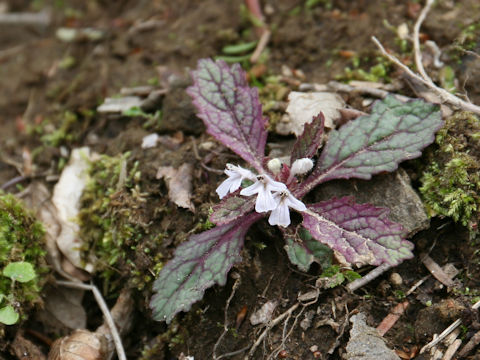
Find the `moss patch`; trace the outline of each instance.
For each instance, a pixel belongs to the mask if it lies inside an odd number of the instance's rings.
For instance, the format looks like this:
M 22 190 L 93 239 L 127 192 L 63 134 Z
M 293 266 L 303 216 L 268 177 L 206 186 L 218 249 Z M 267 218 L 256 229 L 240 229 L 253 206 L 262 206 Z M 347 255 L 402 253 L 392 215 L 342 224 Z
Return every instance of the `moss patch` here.
M 100 276 L 104 281 L 104 292 L 111 295 L 128 281 L 128 285 L 142 290 L 152 279 L 162 266 L 162 256 L 158 249 L 162 241 L 163 235 L 149 232 L 149 226 L 152 216 L 152 210 L 147 201 L 148 194 L 142 193 L 140 189 L 140 174 L 137 163 L 128 164 L 129 153 L 112 157 L 103 154 L 98 161 L 92 162 L 89 172 L 91 178 L 84 191 L 81 201 L 81 210 L 79 214 L 80 234 L 85 243 L 84 256 L 93 262 Z
M 443 129 L 438 132 L 436 139 L 439 148 L 430 154 L 431 165 L 428 166 L 421 179 L 422 185 L 420 189 L 431 215 L 437 214 L 452 217 L 455 221 L 467 226 L 473 235 L 477 233 L 478 222 L 480 213 L 480 176 L 479 172 L 480 164 L 480 122 L 478 118 L 469 112 L 459 112 L 448 118 Z
M 2 269 L 0 276 L 0 309 L 10 306 L 23 318 L 33 306 L 40 301 L 40 291 L 46 280 L 48 269 L 44 259 L 46 252 L 44 248 L 44 228 L 25 207 L 22 202 L 12 195 L 0 192 L 0 269 Z M 22 272 L 12 271 L 18 264 L 28 268 L 30 273 L 28 279 L 21 280 Z M 0 337 L 3 335 L 0 329 Z

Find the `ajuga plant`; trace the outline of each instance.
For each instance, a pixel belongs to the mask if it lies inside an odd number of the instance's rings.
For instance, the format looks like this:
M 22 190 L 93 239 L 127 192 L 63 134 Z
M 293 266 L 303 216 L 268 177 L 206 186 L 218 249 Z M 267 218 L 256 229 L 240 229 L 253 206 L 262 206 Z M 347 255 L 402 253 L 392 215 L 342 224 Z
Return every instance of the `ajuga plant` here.
M 312 204 L 304 204 L 301 199 L 315 187 L 329 180 L 354 178 L 369 179 L 377 173 L 394 171 L 400 162 L 420 156 L 422 149 L 433 142 L 435 133 L 442 125 L 441 116 L 437 106 L 420 100 L 414 100 L 404 103 L 391 96 L 375 103 L 370 115 L 362 116 L 330 132 L 321 153 L 317 156 L 324 129 L 324 116 L 320 114 L 304 127 L 303 134 L 297 138 L 290 157 L 290 165 L 282 164 L 276 159 L 267 159 L 264 154 L 267 135 L 267 119 L 263 116 L 257 90 L 248 86 L 244 72 L 238 64 L 229 67 L 225 62 L 202 59 L 192 73 L 193 85 L 187 89 L 197 110 L 197 114 L 205 123 L 207 132 L 246 161 L 248 169 L 228 163 L 225 172 L 227 177 L 216 190 L 221 200 L 214 208 L 209 220 L 217 226 L 209 230 L 193 235 L 176 249 L 174 257 L 161 271 L 153 286 L 155 293 L 150 302 L 154 319 L 169 322 L 179 311 L 188 311 L 193 303 L 201 299 L 206 289 L 216 284 L 225 285 L 228 273 L 234 264 L 240 261 L 245 235 L 252 224 L 266 216 L 270 225 L 279 226 L 290 245 L 296 246 L 294 251 L 289 252 L 289 260 L 302 269 L 307 271 L 310 263 L 303 260 L 314 254 L 316 247 L 311 242 L 301 242 L 300 232 L 307 230 L 316 241 L 328 246 L 356 266 L 388 264 L 394 266 L 412 257 L 413 244 L 405 239 L 405 232 L 401 225 L 388 219 L 389 210 L 368 204 L 357 204 L 352 197 L 336 198 Z M 290 210 L 298 212 L 304 220 L 294 226 L 290 220 Z

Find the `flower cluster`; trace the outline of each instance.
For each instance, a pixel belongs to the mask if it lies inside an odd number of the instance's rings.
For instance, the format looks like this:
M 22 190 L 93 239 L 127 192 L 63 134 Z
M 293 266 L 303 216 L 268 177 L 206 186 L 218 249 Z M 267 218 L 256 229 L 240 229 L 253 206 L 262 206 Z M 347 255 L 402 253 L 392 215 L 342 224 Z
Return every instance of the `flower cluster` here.
M 255 209 L 258 213 L 272 211 L 268 220 L 271 225 L 278 225 L 286 228 L 290 223 L 290 219 L 289 208 L 299 211 L 306 211 L 306 206 L 292 195 L 285 184 L 274 180 L 266 174 L 256 175 L 252 172 L 239 166 L 235 166 L 231 164 L 227 164 L 227 169 L 224 171 L 228 178 L 222 182 L 216 191 L 221 199 L 230 192 L 235 192 L 240 188 L 243 180 L 247 179 L 255 183 L 241 190 L 239 195 L 248 196 L 257 195 Z

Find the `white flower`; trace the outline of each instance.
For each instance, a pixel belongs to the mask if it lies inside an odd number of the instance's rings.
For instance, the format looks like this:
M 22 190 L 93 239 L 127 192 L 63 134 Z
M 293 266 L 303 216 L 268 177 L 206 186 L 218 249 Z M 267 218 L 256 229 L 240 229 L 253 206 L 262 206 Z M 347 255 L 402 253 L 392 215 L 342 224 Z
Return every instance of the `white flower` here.
M 276 193 L 273 196 L 275 201 L 277 205 L 272 211 L 268 220 L 270 225 L 278 225 L 283 227 L 287 227 L 290 223 L 289 207 L 298 211 L 304 211 L 307 209 L 304 203 L 295 198 L 288 190 L 284 190 L 284 191 Z
M 267 175 L 263 174 L 258 176 L 256 182 L 250 186 L 244 189 L 240 193 L 240 195 L 249 196 L 257 194 L 255 209 L 258 212 L 267 212 L 276 208 L 277 205 L 272 195 L 272 191 L 282 191 L 287 190 L 286 185 L 280 182 L 275 181 Z
M 221 183 L 217 188 L 216 191 L 221 200 L 225 196 L 230 192 L 234 192 L 240 188 L 241 184 L 244 179 L 248 179 L 254 181 L 256 177 L 251 171 L 243 168 L 239 166 L 235 166 L 231 164 L 226 164 L 227 169 L 223 172 L 229 177 Z
M 291 167 L 291 174 L 293 175 L 302 174 L 302 175 L 306 173 L 311 170 L 313 166 L 313 161 L 310 159 L 306 158 L 302 158 L 294 161 Z

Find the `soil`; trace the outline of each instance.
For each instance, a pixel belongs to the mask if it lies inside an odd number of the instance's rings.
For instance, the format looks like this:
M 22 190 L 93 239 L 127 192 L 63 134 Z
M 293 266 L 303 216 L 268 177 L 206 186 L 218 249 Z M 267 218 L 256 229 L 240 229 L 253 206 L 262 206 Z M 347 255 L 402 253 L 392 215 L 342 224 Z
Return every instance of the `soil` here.
M 132 168 L 137 161 L 141 175 L 139 183 L 145 202 L 138 215 L 143 224 L 151 224 L 148 231 L 163 234 L 162 244 L 138 243 L 138 248 L 151 247 L 166 260 L 171 258 L 174 248 L 206 222 L 210 207 L 218 201 L 215 189 L 223 176 L 209 169 L 223 170 L 228 161 L 241 161 L 221 145 L 201 146 L 213 142 L 195 113 L 185 89 L 189 82 L 187 69 L 195 68 L 197 59 L 221 55 L 224 46 L 257 39 L 255 29 L 240 2 L 216 0 L 138 1 L 29 1 L 5 1 L 9 12 L 51 11 L 51 24 L 43 26 L 0 23 L 0 185 L 20 175 L 26 176 L 7 191 L 17 193 L 35 180 L 42 180 L 52 189 L 72 149 L 86 145 L 97 153 L 115 156 L 130 151 L 127 167 Z M 420 358 L 417 351 L 458 317 L 464 318 L 463 337 L 468 340 L 478 329 L 477 312 L 469 310 L 472 299 L 480 293 L 480 257 L 466 230 L 446 219 L 435 218 L 428 229 L 410 239 L 416 244 L 415 258 L 400 265 L 353 293 L 340 286 L 320 292 L 317 302 L 299 309 L 279 325 L 272 328 L 254 354 L 252 359 L 341 359 L 348 341 L 349 315 L 358 312 L 367 314 L 367 323 L 376 327 L 397 303 L 408 300 L 410 306 L 385 336 L 388 346 L 406 358 Z M 133 289 L 136 307 L 132 328 L 123 341 L 129 359 L 182 359 L 182 353 L 200 360 L 212 358 L 213 349 L 223 330 L 225 308 L 237 276 L 240 282 L 228 307 L 229 330 L 216 349 L 216 355 L 231 353 L 251 345 L 263 330 L 251 325 L 248 318 L 266 302 L 274 300 L 278 304 L 274 316 L 279 315 L 296 303 L 298 295 L 312 291 L 323 268 L 316 264 L 305 274 L 290 264 L 283 248 L 281 233 L 260 221 L 248 233 L 242 262 L 234 267 L 225 287 L 212 287 L 189 312 L 179 314 L 170 326 L 152 320 L 148 304 L 151 294 L 151 280 L 142 291 Z M 411 44 L 405 52 L 394 29 L 405 22 L 411 30 L 421 8 L 416 1 L 321 0 L 309 9 L 303 0 L 261 1 L 272 36 L 268 44 L 268 57 L 258 79 L 281 74 L 285 67 L 304 72 L 295 78 L 312 84 L 358 76 L 344 71 L 347 67 L 368 72 L 372 66 L 383 62 L 388 74 L 378 81 L 394 81 L 402 94 L 416 96 L 400 72 L 383 60 L 370 39 L 373 34 L 390 50 L 400 54 L 404 62 L 412 64 Z M 480 6 L 476 0 L 450 1 L 444 0 L 433 8 L 422 28 L 422 40 L 431 39 L 446 53 L 445 60 L 452 68 L 461 88 L 474 103 L 480 104 L 479 63 L 472 54 L 458 51 L 455 47 L 465 36 L 465 29 L 480 22 Z M 106 97 L 115 97 L 121 89 L 149 84 L 160 89 L 170 87 L 162 99 L 147 110 L 151 114 L 161 109 L 161 121 L 148 124 L 143 116 L 108 116 L 95 111 Z M 157 169 L 162 166 L 178 167 L 184 163 L 193 164 L 194 212 L 179 208 L 169 200 L 165 182 L 156 178 Z M 29 320 L 7 329 L 6 337 L 0 341 L 0 359 L 17 359 L 11 344 L 17 333 L 22 332 L 46 354 L 49 348 L 42 339 L 66 335 L 37 320 L 32 314 Z M 431 276 L 406 299 L 405 294 L 416 282 L 430 274 L 418 255 L 426 252 L 440 265 L 451 263 L 461 272 L 453 290 L 443 287 Z M 80 38 L 71 42 L 61 41 L 57 31 L 63 27 L 75 29 L 93 28 L 102 31 L 101 39 Z M 165 142 L 152 149 L 141 149 L 142 138 L 152 132 L 180 139 L 178 144 Z M 138 269 L 147 276 L 155 264 L 151 258 L 132 253 L 128 255 Z M 348 104 L 365 111 L 362 96 L 353 94 L 342 94 Z M 88 326 L 93 330 L 99 325 L 98 310 L 88 310 Z M 124 263 L 118 270 L 121 281 L 128 283 L 129 269 Z M 271 133 L 269 140 L 279 142 L 292 139 Z M 248 350 L 229 355 L 230 359 L 244 359 Z M 84 306 L 90 309 L 96 306 L 91 296 L 86 296 Z M 418 163 L 406 163 L 410 175 L 418 170 Z M 103 293 L 111 306 L 117 293 Z M 390 280 L 393 272 L 400 274 L 401 284 Z M 64 132 L 56 139 L 46 136 L 60 129 Z M 480 350 L 473 350 L 469 358 L 479 358 Z M 101 285 L 104 281 L 98 273 L 93 282 Z M 477 37 L 471 51 L 478 51 L 480 44 Z M 441 75 L 432 67 L 428 67 L 435 79 Z M 370 268 L 361 268 L 359 272 L 364 275 Z

